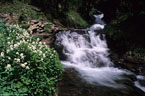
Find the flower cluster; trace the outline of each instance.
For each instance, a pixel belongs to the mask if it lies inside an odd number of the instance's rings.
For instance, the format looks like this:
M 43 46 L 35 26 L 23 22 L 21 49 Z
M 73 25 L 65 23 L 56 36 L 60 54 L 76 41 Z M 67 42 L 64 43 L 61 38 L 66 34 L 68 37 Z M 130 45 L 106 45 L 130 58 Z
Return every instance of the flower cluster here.
M 24 68 L 29 69 L 29 66 L 25 63 L 28 63 L 23 61 L 25 61 L 25 57 L 24 54 L 26 53 L 19 53 L 17 49 L 21 46 L 25 44 L 31 51 L 39 55 L 42 58 L 39 60 L 43 61 L 46 57 L 47 52 L 48 54 L 49 49 L 45 43 L 44 41 L 43 43 L 39 41 L 41 40 L 38 38 L 34 40 L 35 39 L 31 36 L 31 32 L 27 32 L 26 30 L 19 28 L 19 26 L 17 25 L 13 25 L 12 27 L 12 25 L 8 27 L 9 35 L 8 33 L 9 37 L 7 39 L 8 42 L 7 43 L 6 54 L 11 54 L 13 50 L 16 55 L 16 56 L 17 57 L 12 59 L 18 63 L 20 63 L 19 65 Z M 4 56 L 4 51 L 3 53 L 2 51 L 0 56 Z M 8 61 L 9 60 L 12 58 L 8 57 Z M 5 67 L 7 68 L 5 69 L 11 69 L 9 68 Z M 18 57 L 20 58 L 17 58 Z
M 4 76 L 5 80 L 4 81 L 10 82 L 15 81 L 16 85 L 13 84 L 9 86 L 13 86 L 16 87 L 16 92 L 18 91 L 17 89 L 22 89 L 21 93 L 26 93 L 30 95 L 31 96 L 37 96 L 35 95 L 42 96 L 43 96 L 47 94 L 52 95 L 50 94 L 56 90 L 56 83 L 60 80 L 60 76 L 62 72 L 63 69 L 60 63 L 57 53 L 52 48 L 48 48 L 46 44 L 42 42 L 40 42 L 40 40 L 41 39 L 32 37 L 32 33 L 20 28 L 18 25 L 14 25 L 6 26 L 8 27 L 3 26 L 4 30 L 1 30 L 1 24 L 0 27 L 0 36 L 2 36 L 0 40 L 0 72 L 3 74 L 0 74 L 3 79 Z M 23 90 L 25 87 L 25 91 Z M 0 82 L 4 82 L 2 81 L 0 81 Z

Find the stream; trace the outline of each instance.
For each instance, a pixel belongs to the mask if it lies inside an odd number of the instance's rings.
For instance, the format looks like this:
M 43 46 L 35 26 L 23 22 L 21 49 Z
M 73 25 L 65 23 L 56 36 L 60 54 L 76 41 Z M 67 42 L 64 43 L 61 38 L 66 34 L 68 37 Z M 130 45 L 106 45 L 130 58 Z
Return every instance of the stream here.
M 63 79 L 59 85 L 59 93 L 58 91 L 59 96 L 145 96 L 145 76 L 140 75 L 136 75 L 136 74 L 126 69 L 123 69 L 114 67 L 115 64 L 113 63 L 109 57 L 109 49 L 106 42 L 105 36 L 106 35 L 102 33 L 104 28 L 106 24 L 104 23 L 102 19 L 104 16 L 104 14 L 99 14 L 93 16 L 97 19 L 95 19 L 95 24 L 91 26 L 89 28 L 78 30 L 78 29 L 66 31 L 63 31 L 56 34 L 56 40 L 55 44 L 57 48 L 56 48 L 60 56 L 61 62 L 64 66 L 65 70 L 63 74 Z

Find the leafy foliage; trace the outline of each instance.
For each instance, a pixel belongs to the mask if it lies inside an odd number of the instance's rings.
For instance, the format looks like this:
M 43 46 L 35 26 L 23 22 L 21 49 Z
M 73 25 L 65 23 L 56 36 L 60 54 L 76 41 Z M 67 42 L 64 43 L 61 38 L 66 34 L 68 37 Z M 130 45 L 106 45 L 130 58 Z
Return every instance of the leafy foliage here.
M 27 32 L 26 30 L 22 29 L 17 25 L 9 26 L 6 27 L 4 24 L 0 24 L 0 75 L 0 92 L 1 94 L 12 95 L 19 95 L 40 96 L 51 96 L 56 90 L 56 84 L 60 79 L 61 74 L 63 69 L 61 65 L 59 60 L 58 55 L 54 49 L 48 48 L 46 44 L 41 42 L 40 42 L 39 38 L 34 38 L 31 36 L 31 32 Z

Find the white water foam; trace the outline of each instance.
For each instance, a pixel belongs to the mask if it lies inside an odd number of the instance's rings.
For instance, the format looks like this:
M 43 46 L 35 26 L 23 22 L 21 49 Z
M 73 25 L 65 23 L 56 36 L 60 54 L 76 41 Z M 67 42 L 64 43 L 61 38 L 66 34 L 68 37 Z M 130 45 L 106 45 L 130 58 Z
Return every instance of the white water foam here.
M 114 64 L 111 62 L 110 58 L 108 58 L 109 53 L 108 52 L 109 49 L 108 49 L 106 41 L 103 34 L 103 38 L 105 39 L 101 39 L 101 35 L 97 35 L 96 32 L 97 34 L 96 30 L 104 29 L 105 25 L 103 21 L 100 19 L 102 19 L 104 15 L 102 14 L 100 15 L 95 15 L 96 19 L 96 22 L 103 22 L 101 23 L 92 25 L 89 29 L 89 31 L 83 31 L 83 33 L 79 33 L 74 31 L 66 31 L 58 33 L 56 37 L 57 37 L 56 40 L 57 41 L 56 45 L 64 47 L 63 48 L 63 54 L 67 57 L 65 61 L 62 61 L 62 64 L 67 68 L 73 68 L 77 70 L 84 79 L 90 83 L 100 84 L 100 85 L 118 88 L 122 88 L 125 87 L 124 85 L 120 84 L 117 83 L 118 80 L 127 80 L 128 78 L 123 75 L 133 75 L 133 73 L 129 72 L 129 71 L 116 68 L 113 67 Z
M 138 80 L 134 82 L 135 86 L 139 88 L 140 89 L 145 92 L 145 86 L 144 86 L 139 82 L 141 81 L 145 82 L 145 76 L 139 75 L 137 77 Z

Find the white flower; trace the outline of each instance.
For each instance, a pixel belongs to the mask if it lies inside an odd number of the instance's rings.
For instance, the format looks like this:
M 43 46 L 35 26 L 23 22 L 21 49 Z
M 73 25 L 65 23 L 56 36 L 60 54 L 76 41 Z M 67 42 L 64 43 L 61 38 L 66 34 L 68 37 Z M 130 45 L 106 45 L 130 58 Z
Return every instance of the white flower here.
M 22 52 L 20 55 L 23 60 L 24 56 Z
M 44 53 L 43 55 L 44 59 L 46 56 Z
M 23 56 L 23 53 L 21 53 L 20 56 Z
M 26 66 L 26 69 L 30 69 L 29 66 Z
M 2 51 L 1 54 L 2 58 L 4 55 L 4 53 Z
M 32 52 L 37 53 L 37 51 L 35 50 Z
M 16 60 L 18 62 L 20 62 L 20 59 L 18 58 L 13 59 Z
M 10 42 L 7 43 L 10 44 Z
M 22 43 L 22 39 L 19 43 L 21 44 Z
M 39 37 L 38 39 L 37 37 L 37 41 L 40 41 Z
M 13 50 L 12 46 L 10 49 L 11 50 Z
M 43 58 L 41 58 L 41 61 L 43 61 Z
M 13 45 L 10 45 L 10 48 L 13 48 Z
M 11 67 L 11 65 L 9 64 L 7 64 L 6 68 L 8 71 Z
M 25 62 L 24 65 L 27 65 L 27 62 Z
M 16 44 L 14 44 L 15 49 L 18 45 Z
M 40 45 L 42 45 L 42 42 L 39 42 Z
M 8 54 L 10 50 L 8 48 L 7 52 Z
M 42 51 L 39 51 L 40 54 L 42 54 Z
M 32 49 L 35 50 L 36 49 L 35 46 L 32 46 Z
M 22 59 L 24 59 L 24 56 L 21 56 Z
M 20 52 L 16 52 L 17 56 L 19 53 Z
M 9 60 L 12 58 L 8 57 Z
M 55 54 L 51 54 L 52 58 L 54 55 Z
M 50 58 L 53 58 L 53 56 L 50 56 Z
M 34 32 L 30 31 L 30 35 L 31 34 Z
M 23 36 L 29 36 L 29 34 L 26 30 L 23 34 L 25 35 Z
M 32 44 L 35 44 L 35 42 L 32 42 Z
M 21 65 L 24 69 L 25 65 L 25 64 L 21 64 Z
M 17 62 L 20 62 L 20 59 L 17 59 Z
M 45 54 L 49 53 L 47 52 L 49 51 L 45 51 Z

